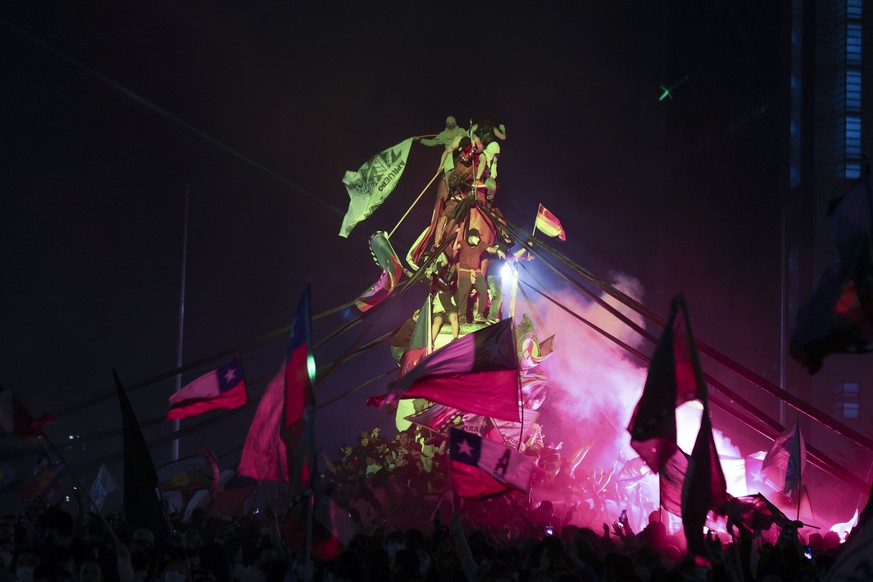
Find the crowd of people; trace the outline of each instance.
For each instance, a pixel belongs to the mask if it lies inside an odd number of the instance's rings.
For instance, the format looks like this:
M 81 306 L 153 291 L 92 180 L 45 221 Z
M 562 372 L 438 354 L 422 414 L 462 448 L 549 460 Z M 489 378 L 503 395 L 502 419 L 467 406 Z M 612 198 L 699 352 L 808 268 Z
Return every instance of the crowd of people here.
M 295 494 L 279 488 L 274 499 L 259 499 L 260 506 L 222 516 L 216 502 L 183 514 L 170 514 L 168 531 L 157 532 L 127 521 L 121 513 L 102 515 L 83 502 L 81 490 L 70 492 L 77 504 L 62 502 L 49 505 L 40 496 L 25 501 L 21 512 L 5 514 L 0 522 L 0 582 L 290 582 L 298 580 L 383 581 L 623 582 L 764 580 L 768 582 L 822 580 L 843 547 L 835 533 L 803 535 L 789 522 L 757 528 L 727 526 L 735 535 L 708 533 L 705 543 L 707 556 L 690 557 L 681 528 L 670 527 L 657 501 L 645 498 L 640 483 L 648 472 L 637 459 L 602 468 L 585 461 L 591 446 L 568 451 L 547 439 L 537 422 L 504 442 L 535 460 L 530 489 L 479 499 L 459 499 L 453 492 L 447 432 L 450 426 L 500 440 L 504 436 L 492 420 L 453 410 L 442 417 L 438 426 L 416 423 L 389 439 L 377 428 L 359 433 L 357 443 L 342 445 L 335 456 L 320 450 L 322 471 L 311 491 Z M 462 323 L 487 325 L 499 321 L 502 304 L 501 270 L 506 261 L 519 258 L 494 203 L 498 185 L 497 163 L 506 126 L 483 121 L 464 131 L 450 116 L 442 133 L 418 140 L 425 146 L 443 146 L 442 174 L 431 223 L 406 257 L 413 269 L 424 266 L 433 299 L 433 342 L 447 322 L 455 339 Z M 392 354 L 400 364 L 421 310 L 413 314 L 392 343 Z M 330 509 L 314 530 L 305 524 L 307 494 L 315 492 L 311 512 L 317 516 L 322 505 Z M 544 396 L 530 389 L 523 398 L 525 408 L 535 413 Z M 340 518 L 351 526 L 341 535 L 335 526 Z M 415 410 L 426 411 L 423 401 Z
M 682 534 L 668 532 L 654 511 L 647 525 L 637 533 L 621 522 L 589 528 L 555 520 L 548 505 L 524 514 L 520 522 L 505 520 L 499 524 L 485 518 L 501 505 L 511 510 L 520 498 L 509 495 L 483 502 L 442 500 L 426 518 L 407 528 L 394 528 L 385 524 L 359 531 L 327 559 L 314 553 L 307 562 L 305 549 L 288 546 L 283 535 L 281 507 L 268 505 L 257 513 L 239 517 L 220 517 L 198 508 L 186 522 L 177 514 L 171 515 L 172 532 L 159 539 L 152 530 L 137 528 L 119 515 L 100 516 L 89 512 L 72 513 L 60 506 L 47 506 L 34 499 L 21 514 L 5 514 L 0 523 L 0 582 L 281 582 L 301 580 L 382 581 L 604 581 L 764 580 L 769 582 L 822 579 L 842 549 L 836 534 L 812 534 L 803 540 L 788 527 L 778 537 L 753 539 L 708 535 L 706 561 L 686 556 Z
M 436 432 L 415 424 L 392 439 L 384 439 L 379 428 L 359 433 L 357 446 L 346 444 L 340 447 L 335 459 L 321 450 L 325 471 L 323 477 L 330 484 L 339 503 L 352 510 L 360 524 L 366 527 L 382 517 L 388 499 L 396 504 L 408 498 L 428 498 L 432 505 L 449 492 L 449 456 L 447 450 L 447 426 L 463 428 L 471 415 L 458 414 L 445 420 L 445 431 Z M 544 440 L 541 426 L 534 422 L 520 449 L 536 461 L 531 483 L 534 494 L 525 500 L 522 509 L 526 512 L 540 501 L 547 501 L 558 509 L 571 511 L 573 524 L 587 526 L 614 518 L 617 508 L 630 509 L 639 523 L 658 505 L 641 495 L 639 482 L 646 474 L 635 461 L 606 468 L 598 466 L 588 467 L 581 464 L 591 447 L 583 447 L 568 455 L 563 455 L 563 444 Z M 478 426 L 466 429 L 480 432 L 489 428 Z

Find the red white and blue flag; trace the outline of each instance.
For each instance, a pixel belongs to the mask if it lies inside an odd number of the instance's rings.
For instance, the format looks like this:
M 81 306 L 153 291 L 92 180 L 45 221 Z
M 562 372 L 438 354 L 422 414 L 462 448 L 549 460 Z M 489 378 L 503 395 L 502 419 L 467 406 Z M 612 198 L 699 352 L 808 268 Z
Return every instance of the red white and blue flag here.
M 288 481 L 287 456 L 284 443 L 280 437 L 280 431 L 284 408 L 285 374 L 285 361 L 267 386 L 260 400 L 244 444 L 237 471 L 242 475 L 253 479 L 283 482 Z
M 531 478 L 535 465 L 532 458 L 492 440 L 486 439 L 478 435 L 452 428 L 450 432 L 450 452 L 452 483 L 453 489 L 460 497 L 475 498 L 484 498 L 515 489 L 526 492 L 530 489 Z
M 311 324 L 310 287 L 308 282 L 299 303 L 292 326 L 285 369 L 285 388 L 284 411 L 281 435 L 285 445 L 288 459 L 289 483 L 294 487 L 298 487 L 302 490 L 309 487 L 315 467 L 314 421 L 315 409 L 313 389 L 315 366 L 310 347 Z
M 308 283 L 298 306 L 292 326 L 287 356 L 280 369 L 268 386 L 260 402 L 245 442 L 238 469 L 240 474 L 254 479 L 290 482 L 292 487 L 304 489 L 309 486 L 315 465 L 314 426 L 314 400 L 312 389 L 315 371 L 315 365 L 310 350 L 310 293 Z
M 183 387 L 169 398 L 169 410 L 166 417 L 168 421 L 184 419 L 217 409 L 232 409 L 245 405 L 247 401 L 246 388 L 240 359 L 236 357 L 225 365 L 202 376 Z

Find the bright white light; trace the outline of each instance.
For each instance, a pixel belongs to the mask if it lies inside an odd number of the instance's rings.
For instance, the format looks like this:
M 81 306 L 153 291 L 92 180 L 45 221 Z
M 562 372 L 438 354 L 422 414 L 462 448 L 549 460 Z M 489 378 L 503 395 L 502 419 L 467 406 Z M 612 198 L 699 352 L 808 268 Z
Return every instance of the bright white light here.
M 700 401 L 694 400 L 684 403 L 676 409 L 677 443 L 682 450 L 688 454 L 692 451 L 695 443 L 703 411 L 703 407 Z
M 508 263 L 505 263 L 501 269 L 500 276 L 501 274 L 501 279 L 505 282 L 511 282 L 517 275 L 517 271 L 511 267 Z

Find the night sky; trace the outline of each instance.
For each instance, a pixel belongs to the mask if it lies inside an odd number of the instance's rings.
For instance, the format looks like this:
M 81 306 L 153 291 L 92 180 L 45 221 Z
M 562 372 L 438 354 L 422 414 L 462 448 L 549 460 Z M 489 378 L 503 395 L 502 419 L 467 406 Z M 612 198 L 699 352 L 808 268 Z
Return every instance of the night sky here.
M 383 207 L 345 239 L 336 236 L 349 199 L 340 179 L 376 153 L 413 135 L 437 133 L 451 114 L 464 126 L 486 117 L 507 124 L 508 139 L 501 147 L 499 207 L 512 221 L 529 230 L 540 201 L 561 218 L 569 235 L 561 250 L 597 274 L 616 271 L 638 279 L 652 308 L 666 314 L 672 293 L 685 291 L 699 336 L 770 371 L 778 349 L 734 342 L 753 331 L 757 341 L 778 339 L 778 331 L 760 332 L 778 320 L 778 236 L 759 226 L 773 218 L 772 205 L 758 198 L 754 207 L 708 195 L 695 175 L 671 184 L 662 128 L 678 111 L 694 93 L 694 79 L 677 89 L 674 101 L 659 102 L 660 89 L 690 72 L 721 66 L 699 58 L 662 67 L 652 40 L 671 32 L 636 2 L 585 3 L 584 12 L 567 4 L 482 6 L 418 2 L 153 2 L 141 4 L 16 1 L 0 8 L 0 125 L 0 188 L 2 204 L 0 310 L 0 384 L 14 391 L 34 413 L 57 412 L 48 434 L 57 441 L 80 435 L 64 452 L 89 483 L 101 462 L 117 463 L 121 442 L 115 398 L 81 409 L 81 403 L 113 392 L 112 368 L 129 387 L 175 368 L 185 197 L 190 192 L 183 362 L 196 362 L 289 324 L 306 279 L 311 280 L 315 313 L 346 303 L 375 282 L 379 274 L 366 245 L 370 232 L 391 229 L 437 168 L 440 150 L 414 144 L 402 182 Z M 387 379 L 319 411 L 318 443 L 330 451 L 375 425 L 391 430 L 393 418 L 363 405 L 364 397 L 382 391 Z M 235 467 L 254 405 L 182 439 L 183 456 L 207 444 L 225 469 Z M 158 464 L 169 460 L 168 423 L 159 422 L 174 384 L 170 379 L 130 393 Z M 319 363 L 329 362 L 353 345 L 399 325 L 424 297 L 409 293 L 371 326 L 369 320 L 315 351 Z M 315 392 L 322 403 L 393 366 L 386 345 L 348 363 Z M 252 399 L 281 362 L 286 336 L 242 351 Z M 401 256 L 430 218 L 434 195 L 428 193 L 391 239 Z M 337 329 L 349 315 L 339 314 L 314 322 L 315 343 Z M 29 447 L 10 455 L 19 471 L 28 472 L 37 449 Z M 763 273 L 770 278 L 753 293 L 746 281 Z M 683 123 L 706 132 L 692 117 Z M 736 232 L 756 233 L 738 243 Z M 750 221 L 727 228 L 726 220 Z

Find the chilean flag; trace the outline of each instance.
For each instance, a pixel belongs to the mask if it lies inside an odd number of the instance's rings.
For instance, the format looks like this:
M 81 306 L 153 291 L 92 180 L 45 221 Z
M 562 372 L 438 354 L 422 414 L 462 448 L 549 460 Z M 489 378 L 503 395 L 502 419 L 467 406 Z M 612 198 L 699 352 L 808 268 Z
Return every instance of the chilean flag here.
M 296 312 L 292 327 L 285 367 L 285 389 L 281 437 L 285 444 L 288 462 L 289 481 L 293 487 L 298 486 L 303 490 L 309 486 L 315 467 L 314 421 L 315 409 L 313 386 L 315 371 L 314 359 L 311 354 L 310 347 L 311 314 L 310 307 L 310 285 L 307 283 Z
M 166 417 L 168 421 L 178 420 L 194 416 L 217 409 L 232 409 L 245 405 L 248 399 L 240 359 L 236 357 L 225 365 L 198 378 L 175 393 L 169 399 L 170 406 Z
M 534 460 L 530 457 L 496 442 L 471 433 L 451 428 L 449 441 L 452 487 L 459 497 L 474 498 L 485 498 L 515 489 L 525 492 L 529 491 L 531 479 L 535 466 Z

